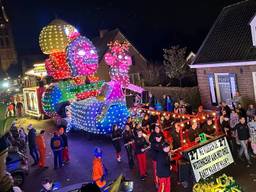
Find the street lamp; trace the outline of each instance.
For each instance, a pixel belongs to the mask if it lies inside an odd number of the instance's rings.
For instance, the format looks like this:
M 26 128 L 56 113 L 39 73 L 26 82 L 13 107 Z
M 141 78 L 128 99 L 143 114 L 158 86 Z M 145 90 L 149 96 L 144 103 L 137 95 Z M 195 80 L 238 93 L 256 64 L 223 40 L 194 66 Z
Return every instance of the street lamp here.
M 2 84 L 3 89 L 4 88 L 8 88 L 9 86 L 9 82 L 8 81 L 4 81 Z

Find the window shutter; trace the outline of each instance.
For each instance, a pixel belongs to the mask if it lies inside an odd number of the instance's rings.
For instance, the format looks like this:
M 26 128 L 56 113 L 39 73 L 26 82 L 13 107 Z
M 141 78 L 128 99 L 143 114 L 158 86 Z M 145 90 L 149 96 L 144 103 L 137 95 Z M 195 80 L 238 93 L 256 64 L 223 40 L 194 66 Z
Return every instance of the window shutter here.
M 238 90 L 237 81 L 237 77 L 235 73 L 230 73 L 229 75 L 230 79 L 230 83 L 231 93 L 232 99 L 235 95 L 235 94 Z
M 212 105 L 216 105 L 218 104 L 216 95 L 215 82 L 214 74 L 212 73 L 210 74 L 208 74 L 208 79 L 210 91 Z

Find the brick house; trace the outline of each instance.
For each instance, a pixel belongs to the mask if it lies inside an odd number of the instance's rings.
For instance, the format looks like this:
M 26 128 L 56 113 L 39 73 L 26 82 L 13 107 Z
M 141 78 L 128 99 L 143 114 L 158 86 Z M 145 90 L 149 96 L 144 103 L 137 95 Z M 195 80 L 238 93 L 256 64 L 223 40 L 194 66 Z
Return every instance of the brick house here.
M 255 103 L 256 99 L 256 16 L 255 18 L 256 10 L 256 1 L 252 0 L 247 0 L 223 8 L 198 51 L 191 67 L 196 69 L 199 90 L 202 104 L 207 108 L 212 108 L 220 102 L 224 100 L 230 103 L 237 90 L 246 101 Z
M 124 35 L 119 29 L 115 29 L 110 31 L 106 30 L 101 30 L 100 33 L 99 37 L 98 37 L 92 40 L 94 44 L 97 49 L 99 56 L 99 66 L 97 71 L 97 75 L 103 80 L 108 81 L 110 80 L 109 71 L 109 67 L 105 62 L 104 58 L 104 54 L 107 52 L 108 48 L 107 44 L 112 41 L 118 40 L 121 41 L 127 41 L 131 44 L 129 52 L 130 52 L 132 59 L 133 64 L 130 68 L 129 73 L 131 83 L 138 85 L 143 85 L 143 75 L 142 75 L 147 68 L 147 61 L 145 58 Z

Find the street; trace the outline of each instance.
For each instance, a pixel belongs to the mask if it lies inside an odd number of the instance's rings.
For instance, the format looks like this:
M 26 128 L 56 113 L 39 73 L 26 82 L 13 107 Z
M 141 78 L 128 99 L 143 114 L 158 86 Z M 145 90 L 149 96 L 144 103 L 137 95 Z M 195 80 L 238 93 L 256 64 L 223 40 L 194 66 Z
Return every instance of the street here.
M 69 140 L 69 149 L 71 161 L 61 169 L 55 170 L 53 168 L 53 156 L 50 149 L 50 139 L 53 130 L 52 126 L 52 122 L 46 121 L 41 121 L 39 122 L 32 120 L 36 128 L 40 128 L 47 127 L 46 139 L 47 147 L 47 165 L 49 168 L 45 170 L 41 170 L 37 167 L 31 167 L 30 172 L 25 181 L 24 188 L 25 192 L 36 192 L 40 190 L 42 178 L 48 178 L 60 182 L 63 187 L 77 183 L 90 182 L 91 180 L 91 169 L 93 154 L 93 150 L 96 145 L 103 149 L 103 160 L 109 172 L 108 180 L 110 181 L 118 177 L 121 173 L 129 180 L 134 180 L 135 192 L 144 192 L 146 188 L 148 192 L 155 192 L 152 175 L 151 162 L 148 158 L 148 165 L 149 169 L 148 173 L 149 177 L 144 181 L 140 181 L 138 175 L 137 168 L 130 170 L 127 162 L 125 150 L 122 150 L 122 163 L 116 163 L 114 149 L 111 142 L 105 138 L 97 137 L 99 138 L 90 138 L 83 132 L 73 132 L 68 134 Z M 255 160 L 253 163 L 253 167 L 248 168 L 243 164 L 229 166 L 224 172 L 228 175 L 233 176 L 243 189 L 246 192 L 253 192 L 256 186 L 256 171 Z M 172 181 L 172 191 L 183 191 L 181 192 L 191 191 L 191 189 L 186 189 L 176 185 L 176 176 L 174 173 Z M 28 120 L 26 120 L 25 125 L 32 121 Z M 32 164 L 31 160 L 29 164 Z

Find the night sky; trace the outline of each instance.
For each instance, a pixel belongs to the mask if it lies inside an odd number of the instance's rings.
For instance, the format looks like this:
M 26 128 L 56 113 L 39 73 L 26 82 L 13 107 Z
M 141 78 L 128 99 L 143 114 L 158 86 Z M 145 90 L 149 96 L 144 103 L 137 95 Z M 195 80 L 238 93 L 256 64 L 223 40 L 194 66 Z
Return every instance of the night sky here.
M 162 49 L 178 44 L 196 52 L 222 8 L 233 3 L 239 2 L 239 0 L 172 0 L 160 1 L 162 0 L 153 1 L 147 0 L 127 1 L 121 0 L 117 1 L 111 0 L 107 1 L 87 0 L 2 0 L 5 1 L 7 13 L 11 21 L 17 50 L 19 55 L 40 52 L 38 42 L 39 33 L 43 26 L 47 25 L 50 21 L 56 17 L 64 20 L 75 26 L 82 34 L 90 38 L 97 36 L 100 29 L 113 29 L 118 27 L 146 58 L 150 60 L 157 60 L 162 61 Z

